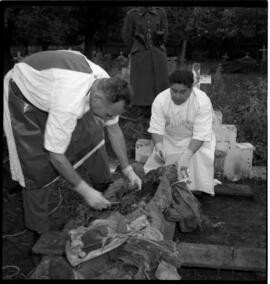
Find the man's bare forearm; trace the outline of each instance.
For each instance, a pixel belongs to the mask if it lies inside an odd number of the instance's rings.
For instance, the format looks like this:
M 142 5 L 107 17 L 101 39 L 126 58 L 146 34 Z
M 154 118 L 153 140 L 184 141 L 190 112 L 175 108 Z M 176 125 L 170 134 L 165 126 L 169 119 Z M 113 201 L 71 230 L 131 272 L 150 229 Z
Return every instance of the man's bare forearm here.
M 51 152 L 49 152 L 50 156 L 50 160 L 53 165 L 60 174 L 62 176 L 75 187 L 78 186 L 78 185 L 82 180 L 81 176 L 78 174 L 71 164 L 67 158 L 64 154 L 59 154 Z
M 120 164 L 122 169 L 125 169 L 129 164 L 129 162 L 127 156 L 127 152 L 125 140 L 123 133 L 121 129 L 118 124 L 115 124 L 107 127 L 108 135 L 112 148 L 116 155 L 119 160 Z

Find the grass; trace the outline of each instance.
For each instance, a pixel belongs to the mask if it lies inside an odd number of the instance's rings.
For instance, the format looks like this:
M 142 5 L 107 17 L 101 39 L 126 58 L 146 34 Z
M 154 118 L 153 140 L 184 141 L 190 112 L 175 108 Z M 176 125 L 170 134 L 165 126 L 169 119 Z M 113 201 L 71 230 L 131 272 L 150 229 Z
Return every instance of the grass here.
M 223 74 L 219 77 L 213 75 L 213 84 L 206 87 L 208 88 L 207 93 L 211 99 L 214 109 L 222 111 L 224 124 L 234 124 L 237 128 L 237 142 L 250 142 L 255 148 L 253 161 L 253 165 L 266 165 L 267 159 L 267 79 L 265 75 L 257 74 Z

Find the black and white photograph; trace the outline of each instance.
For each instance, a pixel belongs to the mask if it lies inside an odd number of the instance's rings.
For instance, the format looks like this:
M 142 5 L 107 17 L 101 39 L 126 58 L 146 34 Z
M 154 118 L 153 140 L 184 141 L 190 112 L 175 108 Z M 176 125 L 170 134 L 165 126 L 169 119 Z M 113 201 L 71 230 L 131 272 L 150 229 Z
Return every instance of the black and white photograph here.
M 3 12 L 2 54 L 3 66 L 2 220 L 2 280 L 55 280 L 159 280 L 210 281 L 267 281 L 268 207 L 267 179 L 268 133 L 267 97 L 268 85 L 268 1 L 179 1 L 21 1 L 3 0 L 1 4 Z

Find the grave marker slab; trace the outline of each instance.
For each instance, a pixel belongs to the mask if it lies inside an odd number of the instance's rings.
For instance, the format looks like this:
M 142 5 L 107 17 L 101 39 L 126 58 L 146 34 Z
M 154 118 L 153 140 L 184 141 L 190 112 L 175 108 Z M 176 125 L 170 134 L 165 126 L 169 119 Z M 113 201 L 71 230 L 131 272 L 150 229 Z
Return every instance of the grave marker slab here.
M 265 249 L 251 248 L 246 248 L 227 246 L 223 245 L 201 244 L 179 242 L 177 248 L 180 253 L 182 262 L 182 266 L 193 267 L 203 267 L 207 268 L 228 269 L 239 270 L 252 271 L 259 271 L 264 272 L 266 268 L 266 253 Z
M 259 50 L 262 52 L 262 62 L 265 62 L 267 57 L 267 50 L 269 49 L 265 48 L 265 46 L 264 44 L 262 49 Z
M 211 76 L 209 75 L 205 75 L 201 74 L 201 64 L 199 63 L 194 63 L 192 67 L 192 72 L 194 76 L 194 86 L 198 88 L 200 88 L 200 84 L 211 84 Z

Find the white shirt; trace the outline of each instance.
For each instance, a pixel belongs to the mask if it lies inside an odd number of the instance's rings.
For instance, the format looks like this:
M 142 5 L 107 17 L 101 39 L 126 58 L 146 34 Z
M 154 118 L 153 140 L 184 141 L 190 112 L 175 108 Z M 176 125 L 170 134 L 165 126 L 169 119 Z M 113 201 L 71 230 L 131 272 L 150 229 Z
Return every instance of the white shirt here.
M 188 146 L 192 138 L 197 140 L 204 141 L 202 145 L 191 158 L 189 164 L 191 184 L 188 184 L 189 189 L 203 191 L 208 193 L 214 196 L 214 156 L 216 140 L 212 125 L 213 115 L 213 111 L 211 101 L 205 93 L 197 88 L 193 88 L 190 96 L 182 105 L 175 105 L 171 98 L 170 89 L 165 90 L 156 97 L 152 106 L 152 114 L 148 131 L 152 133 L 163 135 L 163 143 L 166 165 L 173 164 L 179 165 L 179 159 Z M 154 150 L 144 165 L 145 173 L 164 165 L 157 162 Z
M 186 138 L 191 138 L 203 141 L 210 141 L 212 136 L 212 124 L 213 110 L 211 102 L 208 96 L 204 92 L 194 87 L 190 96 L 182 105 L 175 105 L 171 98 L 170 89 L 167 89 L 160 93 L 155 99 L 152 105 L 152 113 L 150 123 L 150 127 L 148 128 L 148 132 L 167 136 L 176 143 Z M 177 131 L 179 128 L 182 131 Z M 176 128 L 176 131 L 172 130 Z
M 80 55 L 78 60 L 82 60 L 81 55 L 90 67 L 93 73 L 65 69 L 57 67 L 47 68 L 40 70 L 33 68 L 28 63 L 20 62 L 14 66 L 12 78 L 28 101 L 41 110 L 48 112 L 48 117 L 45 130 L 44 139 L 44 148 L 49 151 L 62 154 L 66 151 L 70 142 L 72 134 L 76 126 L 77 122 L 89 109 L 89 90 L 95 80 L 101 78 L 108 78 L 110 77 L 106 71 L 86 58 L 83 54 L 75 51 L 64 51 L 69 57 L 69 52 Z M 112 119 L 104 122 L 104 126 L 114 124 L 118 122 L 120 116 L 117 116 Z

